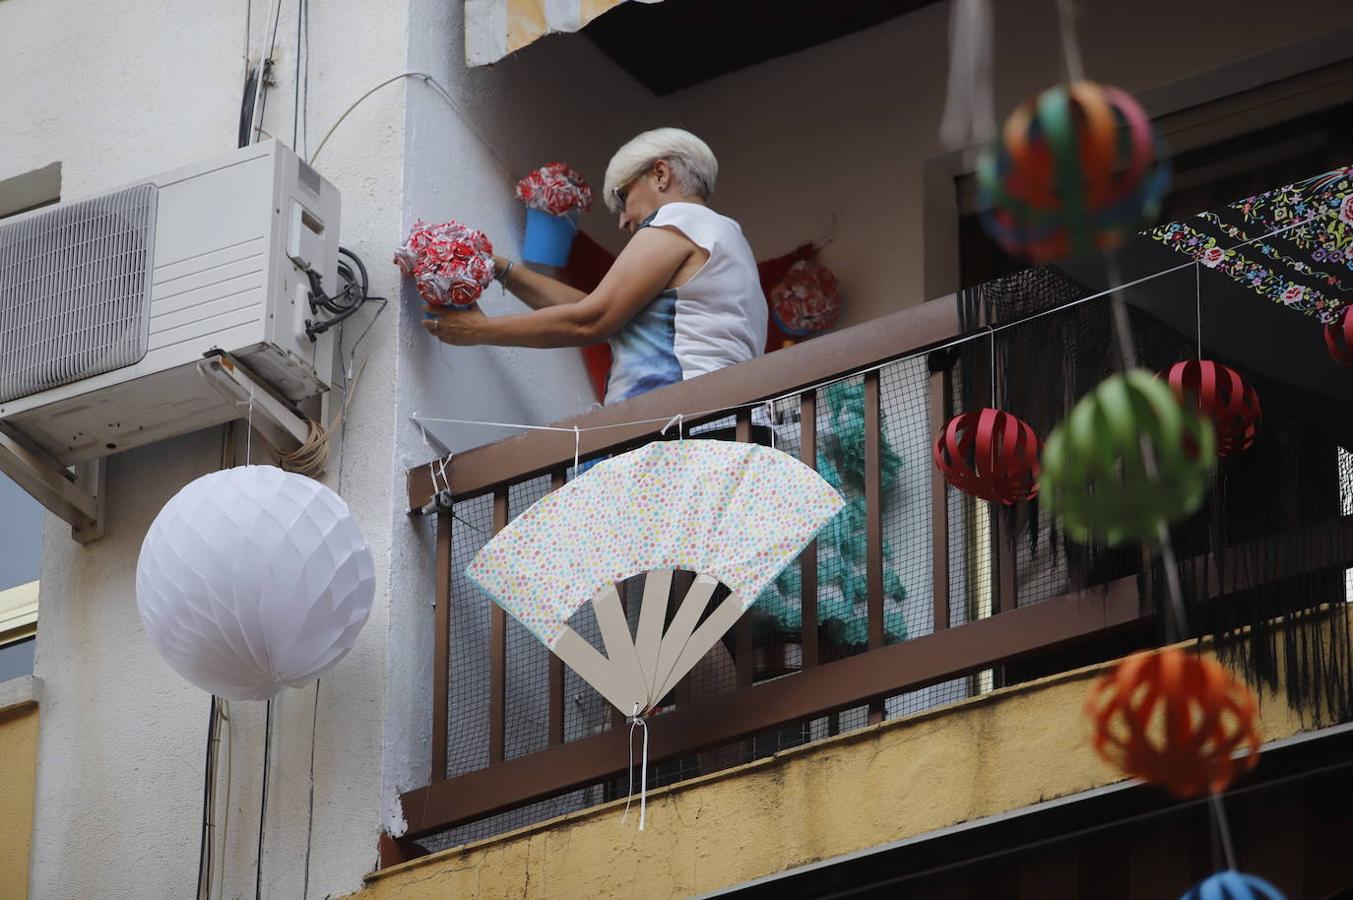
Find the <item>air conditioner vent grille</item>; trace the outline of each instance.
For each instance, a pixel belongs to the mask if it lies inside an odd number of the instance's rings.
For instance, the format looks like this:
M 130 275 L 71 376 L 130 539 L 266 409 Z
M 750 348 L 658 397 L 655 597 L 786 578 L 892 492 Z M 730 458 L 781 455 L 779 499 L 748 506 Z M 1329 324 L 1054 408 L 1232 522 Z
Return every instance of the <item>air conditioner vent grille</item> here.
M 37 214 L 0 227 L 0 403 L 134 364 L 145 356 L 148 341 L 157 187 L 149 183 Z

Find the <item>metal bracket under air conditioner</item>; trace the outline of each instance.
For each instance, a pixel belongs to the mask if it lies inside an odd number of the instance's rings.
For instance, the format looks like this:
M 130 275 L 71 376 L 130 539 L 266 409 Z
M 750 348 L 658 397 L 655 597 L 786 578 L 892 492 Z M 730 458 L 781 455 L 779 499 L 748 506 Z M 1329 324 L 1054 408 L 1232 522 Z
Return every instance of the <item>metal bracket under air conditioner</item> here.
M 229 354 L 218 352 L 199 361 L 197 367 L 202 376 L 219 392 L 224 399 L 238 410 L 240 418 L 245 419 L 278 451 L 291 451 L 302 445 L 310 436 L 309 421 L 284 400 L 277 397 L 265 383 Z
M 104 500 L 106 492 L 106 459 L 99 458 L 68 469 L 40 450 L 20 441 L 10 434 L 0 432 L 0 470 L 50 511 L 71 525 L 73 539 L 83 544 L 97 540 L 104 535 Z

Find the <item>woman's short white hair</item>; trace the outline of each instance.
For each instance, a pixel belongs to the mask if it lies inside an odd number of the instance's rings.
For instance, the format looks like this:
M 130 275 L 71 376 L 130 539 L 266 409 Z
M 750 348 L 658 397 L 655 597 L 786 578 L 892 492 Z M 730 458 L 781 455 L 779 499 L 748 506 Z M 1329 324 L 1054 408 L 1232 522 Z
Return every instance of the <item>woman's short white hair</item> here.
M 616 152 L 607 166 L 603 191 L 604 200 L 612 212 L 620 212 L 615 192 L 641 176 L 657 160 L 666 160 L 672 168 L 680 188 L 684 193 L 706 199 L 713 193 L 718 171 L 717 160 L 708 145 L 698 137 L 687 131 L 675 128 L 659 128 L 642 133 L 629 141 Z

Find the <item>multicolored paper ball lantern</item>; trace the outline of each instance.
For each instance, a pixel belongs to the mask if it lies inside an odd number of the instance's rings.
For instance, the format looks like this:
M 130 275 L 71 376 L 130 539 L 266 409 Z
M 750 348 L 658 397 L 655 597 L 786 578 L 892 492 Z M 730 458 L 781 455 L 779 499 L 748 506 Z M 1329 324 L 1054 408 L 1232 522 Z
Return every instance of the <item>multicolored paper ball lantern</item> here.
M 1327 349 L 1331 357 L 1341 365 L 1353 367 L 1353 321 L 1348 314 L 1348 309 L 1346 306 L 1334 321 L 1324 325 L 1324 338 Z
M 932 447 L 934 461 L 949 483 L 958 489 L 980 499 L 1010 505 L 1033 498 L 1038 492 L 1039 464 L 1038 460 L 1039 440 L 1032 427 L 1013 415 L 991 408 L 985 408 L 976 412 L 964 413 L 950 419 Z
M 997 143 L 982 154 L 978 164 L 980 200 L 986 228 L 1007 251 L 1039 263 L 1054 262 L 1067 256 L 1115 247 L 1157 213 L 1168 182 L 1168 167 L 1160 155 L 1157 138 L 1143 109 L 1131 95 L 1114 87 L 1081 80 L 1070 85 L 1058 85 L 1023 103 L 1007 118 Z
M 1133 370 L 1107 379 L 1075 406 L 1066 420 L 1049 435 L 1042 454 L 1042 498 L 1071 537 L 1084 542 L 1099 541 L 1112 545 L 1131 540 L 1155 541 L 1162 526 L 1197 511 L 1205 498 L 1215 460 L 1215 439 L 1212 426 L 1194 410 L 1182 407 L 1166 384 L 1145 370 Z M 1154 473 L 1144 447 L 1150 446 Z
M 1212 421 L 1215 430 L 1217 453 L 1222 456 L 1247 449 L 1254 443 L 1262 420 L 1262 411 L 1258 395 L 1236 371 L 1224 365 L 1206 360 L 1189 360 L 1174 364 L 1166 374 L 1166 379 L 1176 399 L 1187 406 L 1190 402 Z
M 1285 896 L 1271 884 L 1259 877 L 1231 870 L 1227 870 L 1217 873 L 1193 886 L 1180 900 L 1285 900 Z
M 771 290 L 769 300 L 771 315 L 777 327 L 785 334 L 792 337 L 806 337 L 832 328 L 836 323 L 842 304 L 839 282 L 830 270 L 813 259 L 802 259 L 793 263 L 785 275 Z
M 1164 787 L 1182 798 L 1224 790 L 1236 775 L 1249 770 L 1257 763 L 1260 741 L 1256 728 L 1257 702 L 1252 692 L 1215 661 L 1175 647 L 1131 655 L 1094 684 L 1085 708 L 1094 725 L 1093 746 L 1098 755 L 1127 775 Z

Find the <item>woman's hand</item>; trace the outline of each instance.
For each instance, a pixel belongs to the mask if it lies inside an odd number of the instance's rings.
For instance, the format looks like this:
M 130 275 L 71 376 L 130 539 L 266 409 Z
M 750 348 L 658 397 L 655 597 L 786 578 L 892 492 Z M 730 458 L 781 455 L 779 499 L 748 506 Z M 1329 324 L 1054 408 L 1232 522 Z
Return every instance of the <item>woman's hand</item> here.
M 488 318 L 476 305 L 465 309 L 427 306 L 426 311 L 435 317 L 422 322 L 424 329 L 444 343 L 463 346 L 475 345 L 485 343 Z

